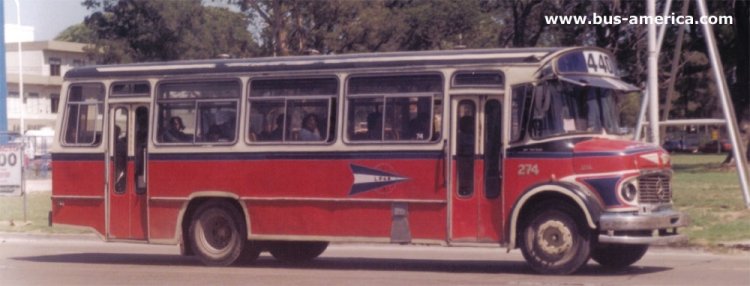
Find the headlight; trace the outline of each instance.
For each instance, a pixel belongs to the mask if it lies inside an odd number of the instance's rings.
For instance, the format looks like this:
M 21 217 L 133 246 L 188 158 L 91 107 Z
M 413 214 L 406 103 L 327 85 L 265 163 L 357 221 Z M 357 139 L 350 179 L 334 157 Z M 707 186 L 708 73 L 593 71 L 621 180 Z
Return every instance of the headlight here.
M 638 193 L 637 180 L 631 180 L 627 182 L 626 182 L 621 186 L 620 193 L 621 198 L 626 202 L 632 204 L 636 203 L 636 201 L 638 197 Z

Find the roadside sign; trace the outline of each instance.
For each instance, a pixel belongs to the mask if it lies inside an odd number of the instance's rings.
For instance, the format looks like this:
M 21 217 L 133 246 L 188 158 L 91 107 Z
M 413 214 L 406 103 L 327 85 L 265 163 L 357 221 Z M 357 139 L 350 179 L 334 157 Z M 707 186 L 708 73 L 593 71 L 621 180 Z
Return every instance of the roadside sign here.
M 4 144 L 0 145 L 0 196 L 18 196 L 22 195 L 22 167 L 23 163 L 22 146 L 21 144 L 14 144 Z

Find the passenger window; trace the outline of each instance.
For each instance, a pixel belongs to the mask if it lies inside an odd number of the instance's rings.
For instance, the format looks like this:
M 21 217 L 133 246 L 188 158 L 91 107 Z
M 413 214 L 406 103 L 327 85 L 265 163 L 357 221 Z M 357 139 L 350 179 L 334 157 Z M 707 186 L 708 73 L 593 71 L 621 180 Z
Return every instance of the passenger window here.
M 442 94 L 442 78 L 438 75 L 409 75 L 405 76 L 369 76 L 353 77 L 349 81 L 347 124 L 347 139 L 353 142 L 432 142 L 440 139 L 441 103 L 439 98 Z
M 163 83 L 158 88 L 157 111 L 158 117 L 157 136 L 156 141 L 160 143 L 183 144 L 228 144 L 235 141 L 237 134 L 237 115 L 241 86 L 239 81 L 227 81 L 220 81 L 181 83 Z
M 249 102 L 250 106 L 247 140 L 251 142 L 268 143 L 304 143 L 309 142 L 316 143 L 331 142 L 334 138 L 336 103 L 336 97 L 338 93 L 338 82 L 336 78 L 297 78 L 293 79 L 260 79 L 251 81 Z
M 92 146 L 99 145 L 102 139 L 104 88 L 102 84 L 75 84 L 70 87 L 66 107 L 65 123 L 64 126 L 65 129 L 63 141 L 65 145 Z

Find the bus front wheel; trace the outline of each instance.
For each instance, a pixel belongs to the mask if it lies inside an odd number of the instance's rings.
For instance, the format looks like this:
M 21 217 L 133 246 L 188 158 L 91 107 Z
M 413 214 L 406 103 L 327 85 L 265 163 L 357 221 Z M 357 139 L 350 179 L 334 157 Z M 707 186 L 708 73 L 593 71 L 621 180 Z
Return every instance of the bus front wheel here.
M 211 266 L 226 266 L 234 263 L 243 252 L 246 241 L 244 227 L 241 217 L 238 212 L 232 205 L 222 201 L 210 201 L 201 205 L 196 211 L 192 219 L 189 231 L 193 250 L 204 264 Z
M 575 272 L 588 261 L 591 249 L 588 229 L 584 226 L 577 224 L 571 208 L 557 207 L 547 204 L 544 208 L 538 208 L 536 213 L 526 225 L 521 235 L 521 242 L 520 246 L 524 257 L 534 271 L 544 274 L 569 274 Z

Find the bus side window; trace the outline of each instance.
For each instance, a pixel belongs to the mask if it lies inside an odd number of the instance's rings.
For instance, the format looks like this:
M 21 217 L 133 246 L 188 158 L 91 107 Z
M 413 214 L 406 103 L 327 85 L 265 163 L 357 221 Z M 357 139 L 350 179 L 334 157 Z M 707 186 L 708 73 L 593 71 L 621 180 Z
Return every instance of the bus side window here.
M 98 145 L 102 140 L 101 136 L 103 128 L 103 111 L 104 89 L 102 84 L 77 84 L 71 86 L 69 90 L 68 102 L 65 106 L 66 120 L 64 135 L 64 145 L 93 146 Z
M 315 143 L 332 142 L 334 138 L 335 118 L 336 106 L 335 99 L 338 93 L 338 82 L 336 78 L 327 77 L 325 78 L 295 78 L 273 79 L 257 79 L 251 81 L 249 101 L 250 106 L 247 141 L 252 142 L 277 142 L 298 144 L 303 143 Z
M 158 87 L 157 108 L 158 120 L 156 141 L 160 143 L 183 144 L 212 144 L 216 142 L 234 142 L 237 135 L 237 116 L 241 86 L 239 80 L 218 80 L 214 81 L 193 81 L 161 83 Z
M 368 76 L 358 76 L 350 78 L 347 96 L 348 111 L 347 116 L 347 138 L 352 141 L 371 142 L 383 141 L 388 142 L 437 142 L 440 137 L 438 126 L 441 118 L 440 97 L 443 91 L 441 75 L 424 75 Z

